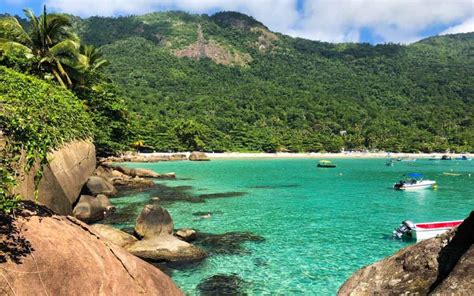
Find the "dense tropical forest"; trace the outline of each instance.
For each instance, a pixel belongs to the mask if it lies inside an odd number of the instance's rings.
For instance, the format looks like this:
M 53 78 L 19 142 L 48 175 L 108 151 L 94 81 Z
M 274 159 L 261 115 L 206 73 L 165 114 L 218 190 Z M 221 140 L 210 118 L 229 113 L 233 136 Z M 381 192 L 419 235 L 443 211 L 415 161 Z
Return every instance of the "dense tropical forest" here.
M 88 108 L 95 126 L 94 137 L 101 153 L 106 154 L 125 149 L 135 143 L 141 143 L 153 150 L 162 151 L 202 150 L 209 151 L 329 151 L 375 149 L 410 152 L 453 151 L 472 151 L 474 147 L 473 99 L 474 77 L 474 33 L 432 37 L 410 45 L 333 44 L 294 38 L 270 31 L 263 24 L 241 13 L 223 12 L 212 15 L 194 15 L 181 12 L 161 12 L 144 15 L 113 18 L 93 17 L 86 19 L 61 15 L 68 19 L 69 47 L 75 47 L 80 57 L 77 62 L 68 62 L 66 45 L 43 56 L 25 57 L 19 49 L 1 52 L 0 64 L 68 88 Z M 29 15 L 28 19 L 16 18 L 26 32 L 34 30 L 34 22 Z M 22 37 L 4 25 L 0 30 L 0 38 Z

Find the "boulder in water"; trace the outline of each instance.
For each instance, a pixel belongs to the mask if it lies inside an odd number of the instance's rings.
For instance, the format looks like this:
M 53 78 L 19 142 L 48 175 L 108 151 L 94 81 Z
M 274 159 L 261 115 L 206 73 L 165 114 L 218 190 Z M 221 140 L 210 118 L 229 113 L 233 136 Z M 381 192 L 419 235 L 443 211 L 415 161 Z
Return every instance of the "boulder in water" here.
M 100 224 L 95 224 L 90 226 L 93 230 L 106 240 L 111 242 L 118 246 L 122 247 L 126 247 L 136 242 L 137 240 L 135 237 L 125 232 L 108 225 Z
M 204 152 L 199 152 L 195 151 L 190 154 L 189 159 L 191 161 L 208 161 L 210 160 Z
M 143 209 L 136 221 L 135 232 L 142 240 L 138 241 L 127 247 L 128 251 L 137 256 L 145 259 L 157 261 L 186 262 L 200 260 L 206 257 L 206 253 L 201 249 L 179 239 L 172 235 L 173 231 L 173 222 L 170 215 L 166 209 L 156 205 L 146 205 Z

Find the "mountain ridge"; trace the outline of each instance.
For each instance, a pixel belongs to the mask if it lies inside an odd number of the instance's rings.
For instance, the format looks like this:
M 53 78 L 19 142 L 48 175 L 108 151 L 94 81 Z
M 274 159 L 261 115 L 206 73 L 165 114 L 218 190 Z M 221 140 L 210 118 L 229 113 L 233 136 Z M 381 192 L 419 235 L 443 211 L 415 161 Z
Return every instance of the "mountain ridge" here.
M 269 31 L 265 26 L 252 18 L 231 12 L 222 12 L 212 16 L 189 14 L 175 11 L 116 18 L 93 17 L 86 19 L 75 18 L 75 26 L 85 42 L 100 46 L 103 53 L 112 63 L 106 70 L 128 99 L 130 108 L 137 113 L 139 122 L 135 132 L 136 136 L 158 150 L 255 151 L 338 151 L 342 149 L 379 149 L 410 152 L 421 151 L 472 151 L 474 143 L 473 113 L 473 71 L 474 33 L 430 37 L 409 45 L 353 43 L 334 44 L 297 38 Z

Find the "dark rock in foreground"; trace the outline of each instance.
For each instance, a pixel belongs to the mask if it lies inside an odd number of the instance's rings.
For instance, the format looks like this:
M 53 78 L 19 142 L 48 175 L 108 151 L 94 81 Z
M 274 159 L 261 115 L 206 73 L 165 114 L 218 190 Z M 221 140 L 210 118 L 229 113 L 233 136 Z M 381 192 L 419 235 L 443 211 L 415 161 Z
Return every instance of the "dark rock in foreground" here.
M 244 281 L 235 274 L 228 275 L 218 274 L 204 280 L 200 283 L 197 287 L 201 294 L 206 296 L 215 295 L 215 296 L 222 295 L 247 295 L 242 291 L 245 285 L 245 281 Z
M 472 295 L 474 288 L 474 211 L 458 228 L 435 238 L 429 239 L 403 249 L 392 256 L 361 269 L 352 275 L 341 287 L 338 293 L 340 295 L 399 295 L 404 294 L 425 295 L 429 294 L 438 295 Z

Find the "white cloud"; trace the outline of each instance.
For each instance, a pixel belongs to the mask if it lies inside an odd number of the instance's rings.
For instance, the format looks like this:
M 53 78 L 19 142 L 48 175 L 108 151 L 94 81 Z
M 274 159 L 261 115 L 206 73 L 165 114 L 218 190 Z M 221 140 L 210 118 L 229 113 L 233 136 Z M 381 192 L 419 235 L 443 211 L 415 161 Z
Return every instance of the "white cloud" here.
M 140 14 L 157 10 L 178 9 L 198 13 L 219 10 L 234 10 L 251 15 L 273 30 L 287 34 L 311 39 L 335 42 L 360 41 L 361 33 L 363 29 L 369 30 L 380 39 L 386 42 L 402 42 L 407 43 L 415 41 L 423 37 L 423 32 L 433 26 L 448 25 L 454 23 L 463 23 L 447 30 L 452 33 L 458 31 L 472 30 L 474 13 L 473 0 L 304 0 L 302 11 L 297 9 L 297 0 L 134 0 L 46 0 L 47 5 L 54 10 L 72 13 L 82 16 L 101 15 L 108 16 L 120 14 Z
M 474 17 L 468 19 L 459 25 L 453 26 L 441 32 L 439 35 L 452 34 L 461 33 L 474 32 Z

